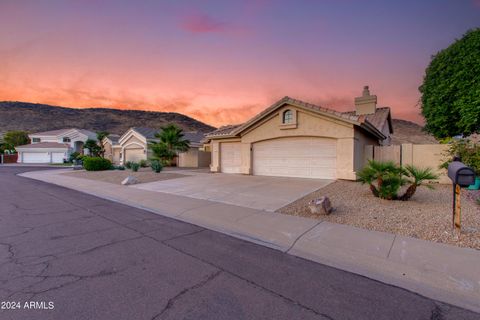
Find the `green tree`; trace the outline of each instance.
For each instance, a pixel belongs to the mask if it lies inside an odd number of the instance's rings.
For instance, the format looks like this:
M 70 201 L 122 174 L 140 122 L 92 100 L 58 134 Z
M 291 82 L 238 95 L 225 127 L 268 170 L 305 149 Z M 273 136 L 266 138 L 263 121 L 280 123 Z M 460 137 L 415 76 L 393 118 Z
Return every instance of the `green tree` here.
M 99 153 L 98 151 L 99 156 L 104 157 L 105 151 L 104 146 L 103 148 L 102 140 L 110 134 L 108 131 L 99 131 L 95 134 L 97 134 L 97 138 L 100 148 Z
M 84 144 L 84 148 L 88 150 L 89 150 L 89 155 L 93 157 L 99 157 L 101 153 L 102 149 L 100 145 L 96 141 L 92 139 L 88 139 Z
M 12 149 L 17 146 L 28 144 L 30 143 L 30 140 L 26 131 L 10 131 L 6 133 L 5 134 L 3 138 L 4 144 L 5 149 Z
M 450 137 L 461 134 L 466 135 L 480 131 L 480 28 L 468 31 L 461 39 L 456 41 L 447 48 L 435 54 L 426 70 L 423 82 L 419 89 L 422 95 L 421 100 L 422 114 L 426 121 L 425 129 L 438 138 Z
M 162 127 L 160 132 L 154 136 L 160 141 L 150 141 L 149 146 L 156 158 L 171 162 L 178 153 L 188 151 L 190 146 L 190 142 L 184 138 L 183 130 L 174 124 L 169 124 L 169 125 Z

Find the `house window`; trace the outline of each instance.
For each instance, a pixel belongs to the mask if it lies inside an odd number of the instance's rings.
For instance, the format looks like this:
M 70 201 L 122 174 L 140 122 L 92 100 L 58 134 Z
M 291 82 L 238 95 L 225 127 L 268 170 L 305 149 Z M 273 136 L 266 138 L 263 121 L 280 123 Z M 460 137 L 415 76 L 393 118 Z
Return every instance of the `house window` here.
M 32 138 L 32 142 L 34 143 L 38 143 L 42 141 L 41 140 L 40 138 Z
M 293 114 L 292 110 L 287 110 L 283 112 L 282 121 L 283 124 L 289 124 L 293 123 Z
M 64 143 L 68 143 L 72 141 L 71 140 L 69 137 L 64 137 L 63 140 Z

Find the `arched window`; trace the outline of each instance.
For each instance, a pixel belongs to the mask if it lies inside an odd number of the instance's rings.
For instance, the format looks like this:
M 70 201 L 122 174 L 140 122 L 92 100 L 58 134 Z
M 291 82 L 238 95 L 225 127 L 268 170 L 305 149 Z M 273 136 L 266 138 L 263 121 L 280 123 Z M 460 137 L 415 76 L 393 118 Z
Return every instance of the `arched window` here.
M 283 112 L 282 121 L 283 124 L 288 124 L 293 123 L 293 114 L 292 110 L 287 110 Z

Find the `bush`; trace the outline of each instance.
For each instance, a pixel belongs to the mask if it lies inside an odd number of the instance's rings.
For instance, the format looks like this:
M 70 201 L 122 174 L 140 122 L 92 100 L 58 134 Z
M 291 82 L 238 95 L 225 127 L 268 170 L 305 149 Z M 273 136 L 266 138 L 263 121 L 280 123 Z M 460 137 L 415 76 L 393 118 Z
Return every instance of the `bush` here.
M 127 169 L 131 169 L 131 166 L 132 162 L 131 161 L 127 161 L 125 164 L 125 166 Z
M 150 165 L 153 171 L 157 173 L 161 172 L 163 168 L 163 166 L 159 160 L 151 160 Z
M 90 171 L 97 171 L 108 170 L 112 168 L 112 163 L 107 159 L 106 159 L 99 157 L 83 157 L 83 166 L 85 170 Z
M 145 168 L 149 166 L 148 161 L 143 159 L 141 161 L 140 159 L 139 165 L 140 163 L 140 167 Z
M 131 162 L 130 166 L 132 171 L 135 172 L 137 172 L 139 170 L 140 166 L 140 164 L 135 162 Z
M 446 155 L 447 159 L 441 166 L 441 167 L 446 169 L 454 157 L 459 157 L 462 162 L 466 165 L 472 168 L 475 172 L 477 176 L 480 176 L 480 144 L 474 142 L 467 139 L 460 139 L 451 143 L 448 151 Z
M 374 196 L 377 197 L 389 200 L 400 200 L 405 201 L 410 199 L 415 193 L 419 186 L 425 186 L 432 189 L 432 185 L 424 184 L 429 181 L 434 181 L 438 179 L 438 175 L 435 174 L 432 169 L 428 168 L 421 169 L 410 165 L 403 167 L 397 165 L 391 161 L 385 162 L 369 161 L 368 165 L 358 173 L 359 181 L 364 184 L 368 184 Z M 410 185 L 402 196 L 398 196 L 399 189 L 406 184 Z
M 68 162 L 73 162 L 73 161 L 78 159 L 81 155 L 79 152 L 74 152 L 72 153 L 71 153 L 69 157 Z
M 121 171 L 125 170 L 125 167 L 121 165 L 117 165 L 119 166 L 115 166 L 114 169 L 116 170 L 120 170 Z

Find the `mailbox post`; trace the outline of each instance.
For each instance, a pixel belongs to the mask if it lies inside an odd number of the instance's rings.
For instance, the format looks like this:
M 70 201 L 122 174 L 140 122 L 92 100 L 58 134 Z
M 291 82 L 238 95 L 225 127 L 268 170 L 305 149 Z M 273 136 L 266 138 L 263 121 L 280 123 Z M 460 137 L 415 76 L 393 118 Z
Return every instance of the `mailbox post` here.
M 475 183 L 475 174 L 474 170 L 466 165 L 459 161 L 454 161 L 449 164 L 448 169 L 448 177 L 452 180 L 453 188 L 453 205 L 452 222 L 454 231 L 460 232 L 461 228 L 461 187 L 467 187 Z

